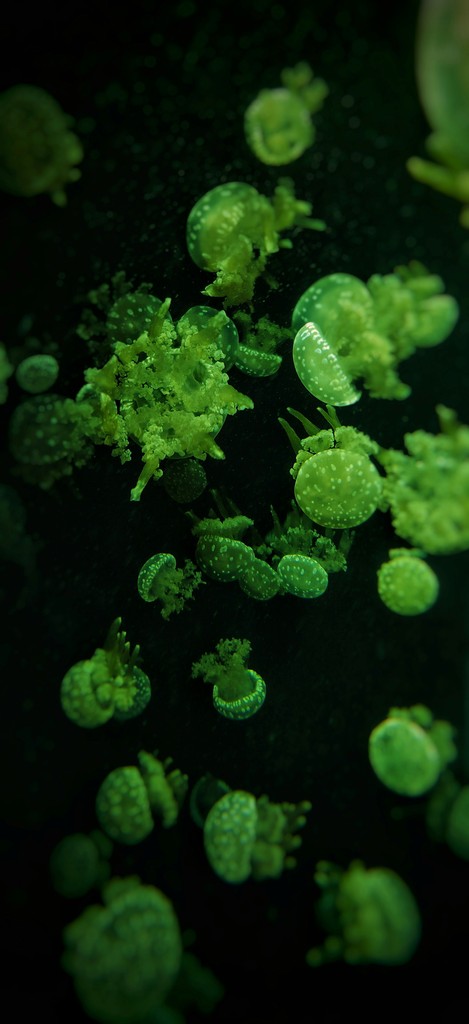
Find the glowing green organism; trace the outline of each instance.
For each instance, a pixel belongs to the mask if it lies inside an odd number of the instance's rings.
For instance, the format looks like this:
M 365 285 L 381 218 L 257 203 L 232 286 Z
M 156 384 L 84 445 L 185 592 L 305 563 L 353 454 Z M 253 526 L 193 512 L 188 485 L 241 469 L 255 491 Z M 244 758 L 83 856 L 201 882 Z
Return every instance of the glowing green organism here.
M 153 815 L 161 818 L 163 827 L 168 828 L 175 824 L 187 790 L 187 777 L 177 769 L 172 769 L 168 774 L 168 769 L 172 762 L 171 758 L 161 761 L 151 754 L 141 750 L 138 755 L 139 767 L 127 766 L 116 768 L 108 774 L 99 788 L 96 799 L 96 814 L 101 827 L 113 840 L 129 845 L 137 844 L 147 837 L 154 828 Z
M 196 500 L 205 491 L 208 482 L 206 472 L 202 464 L 193 458 L 186 458 L 172 461 L 166 464 L 162 482 L 165 491 L 172 500 L 181 504 L 188 504 Z
M 45 489 L 50 488 L 55 481 L 71 474 L 73 467 L 85 465 L 93 454 L 93 439 L 103 441 L 100 418 L 91 402 L 84 400 L 80 402 L 54 394 L 41 394 L 20 403 L 13 411 L 9 424 L 9 449 L 18 464 L 18 470 L 27 482 L 37 484 Z
M 255 156 L 265 164 L 278 166 L 289 164 L 299 158 L 314 142 L 315 132 L 310 115 L 320 109 L 329 90 L 325 82 L 320 79 L 314 79 L 312 70 L 306 62 L 301 62 L 293 68 L 284 70 L 281 75 L 284 88 L 262 89 L 245 112 L 244 125 L 246 139 Z
M 58 103 L 44 90 L 35 86 L 22 84 L 13 86 L 0 94 L 0 188 L 7 193 L 23 197 L 29 197 L 48 192 L 55 205 L 64 206 L 67 200 L 64 186 L 79 179 L 82 173 L 75 166 L 84 158 L 80 141 L 70 128 L 73 119 L 63 113 Z
M 167 995 L 173 986 L 181 966 L 182 942 L 178 921 L 171 902 L 160 890 L 150 885 L 142 885 L 138 877 L 114 878 L 103 887 L 104 905 L 91 905 L 63 931 L 65 949 L 62 961 L 63 967 L 72 977 L 77 995 L 86 1015 L 103 1024 L 140 1024 L 144 1021 L 154 1020 Z
M 332 408 L 328 406 L 328 412 L 323 414 L 333 427 L 328 430 L 319 430 L 310 424 L 315 434 L 303 440 L 291 473 L 295 478 L 295 499 L 303 513 L 314 522 L 326 528 L 345 529 L 356 526 L 367 520 L 377 509 L 382 493 L 382 480 L 369 456 L 378 452 L 378 445 L 363 433 L 351 427 L 342 427 Z
M 251 717 L 261 708 L 265 700 L 266 690 L 265 682 L 258 673 L 245 667 L 252 647 L 249 641 L 232 638 L 219 641 L 214 652 L 204 654 L 192 667 L 192 678 L 202 677 L 205 682 L 213 686 L 213 704 L 217 711 L 226 718 L 241 720 Z
M 270 600 L 279 592 L 281 585 L 280 579 L 274 568 L 261 558 L 254 557 L 250 564 L 239 574 L 238 581 L 241 588 L 249 597 L 258 600 Z
M 130 344 L 144 332 L 149 332 L 155 317 L 163 304 L 161 300 L 152 294 L 142 290 L 124 294 L 115 300 L 108 311 L 106 323 L 106 335 L 113 347 L 118 343 Z
M 412 797 L 417 797 L 430 790 L 435 784 L 448 763 L 454 760 L 457 753 L 454 741 L 455 730 L 451 724 L 442 720 L 435 720 L 431 711 L 425 705 L 415 705 L 409 708 L 391 708 L 386 719 L 374 728 L 369 739 L 369 757 L 372 768 L 379 779 L 386 787 L 401 795 Z
M 277 566 L 277 570 L 283 590 L 298 597 L 309 599 L 321 596 L 328 587 L 328 574 L 319 562 L 309 556 L 301 554 L 286 554 L 280 560 Z
M 209 811 L 204 824 L 204 846 L 211 867 L 222 880 L 234 884 L 239 884 L 251 877 L 256 880 L 279 877 L 285 868 L 292 868 L 297 863 L 291 852 L 301 846 L 301 839 L 293 833 L 305 825 L 305 814 L 312 808 L 308 800 L 295 804 L 284 803 L 278 804 L 271 803 L 266 795 L 257 799 L 249 792 L 234 790 L 221 797 Z
M 420 913 L 413 894 L 400 876 L 390 869 L 382 867 L 367 869 L 361 861 L 353 861 L 346 871 L 329 862 L 323 861 L 316 865 L 315 880 L 322 890 L 318 908 L 319 920 L 330 933 L 322 947 L 311 949 L 306 958 L 309 965 L 315 967 L 327 962 L 342 959 L 351 964 L 370 964 L 393 965 L 405 964 L 411 959 L 420 941 L 421 931 Z
M 65 836 L 54 848 L 50 857 L 49 868 L 51 880 L 54 890 L 66 898 L 78 898 L 86 894 L 94 887 L 100 888 L 110 876 L 110 870 L 109 859 L 111 855 L 113 846 L 112 842 L 98 830 L 94 830 L 88 835 L 81 833 L 76 833 Z
M 449 554 L 469 548 L 469 427 L 458 422 L 455 412 L 439 404 L 436 409 L 442 433 L 434 435 L 421 430 L 406 434 L 404 438 L 408 454 L 392 449 L 381 449 L 378 457 L 386 473 L 382 497 L 391 510 L 393 526 L 397 534 L 413 545 L 430 554 Z
M 461 785 L 450 770 L 446 770 L 442 775 L 437 785 L 429 797 L 426 808 L 426 822 L 429 835 L 434 841 L 446 842 L 454 854 L 464 860 L 469 861 L 469 785 Z
M 208 533 L 199 537 L 196 549 L 196 560 L 203 572 L 218 582 L 238 581 L 240 577 L 253 561 L 255 557 L 251 548 L 242 541 L 223 536 Z
M 97 407 L 103 419 L 95 442 L 109 444 L 124 463 L 131 458 L 131 444 L 136 442 L 142 450 L 143 468 L 131 493 L 131 499 L 137 502 L 150 479 L 158 479 L 162 474 L 161 463 L 168 458 L 193 456 L 203 461 L 209 455 L 217 460 L 225 457 L 215 440 L 227 416 L 254 407 L 251 399 L 237 391 L 229 384 L 219 346 L 219 329 L 216 320 L 200 329 L 181 320 L 176 328 L 168 316 L 170 299 L 159 306 L 149 329 L 130 343 L 115 342 L 113 354 L 103 367 L 86 371 L 87 388 L 85 396 L 88 401 L 107 402 Z
M 77 663 L 66 672 L 61 685 L 61 705 L 67 717 L 76 724 L 84 728 L 95 728 L 103 724 L 113 717 L 122 720 L 135 717 L 143 711 L 152 696 L 149 678 L 137 665 L 140 649 L 138 644 L 131 651 L 130 642 L 126 640 L 126 632 L 120 630 L 122 619 L 118 617 L 111 625 L 103 648 L 97 648 L 91 658 Z
M 22 389 L 32 394 L 39 394 L 45 392 L 55 384 L 59 373 L 59 365 L 54 356 L 46 354 L 35 354 L 24 359 L 18 364 L 15 374 L 17 382 Z
M 439 583 L 437 575 L 433 570 L 421 557 L 422 553 L 414 549 L 399 549 L 389 550 L 389 561 L 383 563 L 378 570 L 378 593 L 384 604 L 392 611 L 398 614 L 408 616 L 419 615 L 430 609 L 437 599 L 439 590 Z
M 459 221 L 463 227 L 469 227 L 469 12 L 466 0 L 421 0 L 416 39 L 416 74 L 420 99 L 433 132 L 425 142 L 428 152 L 434 163 L 414 156 L 407 161 L 407 169 L 415 179 L 463 203 Z
M 140 597 L 147 602 L 160 601 L 162 605 L 161 614 L 164 619 L 168 619 L 171 614 L 181 612 L 187 601 L 193 598 L 194 591 L 202 582 L 201 574 L 197 571 L 195 566 L 190 560 L 186 561 L 183 569 L 178 569 L 173 555 L 169 553 L 158 553 L 147 560 L 139 571 L 137 584 Z
M 294 226 L 312 227 L 322 231 L 324 222 L 311 220 L 311 204 L 295 199 L 292 184 L 287 178 L 278 184 L 271 201 L 248 184 L 234 181 L 217 186 L 199 199 L 189 214 L 187 225 L 187 245 L 190 256 L 201 269 L 216 272 L 215 282 L 204 290 L 204 294 L 224 298 L 226 306 L 243 304 L 252 300 L 256 280 L 264 271 L 268 257 L 283 247 L 291 247 L 291 242 L 280 240 L 280 233 Z
M 311 520 L 301 512 L 294 500 L 292 506 L 282 525 L 273 507 L 271 510 L 274 526 L 266 535 L 262 544 L 256 549 L 263 557 L 272 558 L 272 564 L 278 568 L 284 556 L 299 555 L 305 556 L 319 564 L 327 574 L 347 570 L 347 557 L 354 536 L 343 530 L 337 544 L 328 536 L 322 535 L 312 527 Z M 296 452 L 301 448 L 300 438 L 295 446 Z
M 393 274 L 372 276 L 366 285 L 353 275 L 338 273 L 321 278 L 304 292 L 295 306 L 292 317 L 292 329 L 296 332 L 293 344 L 293 360 L 297 374 L 308 391 L 323 402 L 335 406 L 347 406 L 355 403 L 361 396 L 354 382 L 360 378 L 372 397 L 402 399 L 410 395 L 410 388 L 400 380 L 397 371 L 398 364 L 412 355 L 417 348 L 431 347 L 443 341 L 451 332 L 458 317 L 458 305 L 451 296 L 443 295 L 443 281 L 436 275 L 430 274 L 424 266 L 415 261 L 407 267 L 396 267 Z

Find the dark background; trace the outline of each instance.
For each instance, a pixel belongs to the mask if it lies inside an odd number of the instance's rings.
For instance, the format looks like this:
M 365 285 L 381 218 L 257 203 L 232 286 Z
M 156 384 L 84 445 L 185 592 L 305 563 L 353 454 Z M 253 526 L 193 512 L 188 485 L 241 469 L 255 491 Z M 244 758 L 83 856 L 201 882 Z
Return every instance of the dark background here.
M 379 513 L 357 531 L 346 574 L 332 576 L 327 595 L 312 603 L 285 596 L 266 603 L 251 601 L 235 586 L 207 582 L 184 612 L 164 623 L 156 605 L 143 604 L 135 588 L 138 569 L 155 550 L 172 551 L 179 564 L 195 552 L 188 519 L 158 484 L 149 484 L 139 505 L 128 498 L 139 471 L 139 453 L 124 467 L 99 448 L 89 466 L 44 492 L 18 480 L 5 450 L 3 479 L 15 487 L 27 508 L 27 528 L 36 549 L 37 578 L 25 601 L 21 569 L 7 562 L 4 567 L 1 661 L 3 682 L 3 878 L 7 893 L 3 959 L 21 974 L 4 983 L 3 1000 L 14 998 L 18 1017 L 33 1011 L 51 1020 L 84 1020 L 69 979 L 60 969 L 61 928 L 98 896 L 67 902 L 54 894 L 47 877 L 52 846 L 67 833 L 95 828 L 94 801 L 97 787 L 111 768 L 135 761 L 137 750 L 157 748 L 195 781 L 206 772 L 274 801 L 310 799 L 312 806 L 295 870 L 276 881 L 229 887 L 212 874 L 186 804 L 174 830 L 154 832 L 139 848 L 114 848 L 113 874 L 137 873 L 172 898 L 183 929 L 195 929 L 194 950 L 222 981 L 227 994 L 211 1019 L 230 1022 L 338 1018 L 348 1010 L 375 1016 L 378 998 L 401 1008 L 408 987 L 422 1010 L 444 1006 L 447 1013 L 465 1006 L 461 954 L 467 947 L 468 865 L 426 838 L 422 801 L 406 802 L 380 786 L 367 761 L 367 736 L 391 706 L 424 702 L 458 727 L 458 778 L 465 780 L 464 688 L 467 684 L 467 554 L 429 559 L 442 582 L 439 603 L 423 617 L 408 620 L 391 614 L 376 597 L 376 570 L 396 541 L 389 518 Z M 0 196 L 2 234 L 1 338 L 9 345 L 20 345 L 25 331 L 59 347 L 60 394 L 76 395 L 91 357 L 76 331 L 88 291 L 122 269 L 135 285 L 148 281 L 158 297 L 171 296 L 173 316 L 198 303 L 209 277 L 194 266 L 184 246 L 187 213 L 204 192 L 225 180 L 246 181 L 271 196 L 281 170 L 259 164 L 244 140 L 243 112 L 260 88 L 277 86 L 282 68 L 307 59 L 331 90 L 316 118 L 317 142 L 286 171 L 329 228 L 326 233 L 294 232 L 294 248 L 271 257 L 268 268 L 280 283 L 276 292 L 257 282 L 254 310 L 288 326 L 297 297 L 319 276 L 341 270 L 365 278 L 416 258 L 440 275 L 461 306 L 460 323 L 442 347 L 419 353 L 401 368 L 414 393 L 403 403 L 363 399 L 341 417 L 386 445 L 400 446 L 406 429 L 438 430 L 434 406 L 441 401 L 467 419 L 469 235 L 458 226 L 458 205 L 412 181 L 404 168 L 407 156 L 421 154 L 428 130 L 413 81 L 416 4 L 337 3 L 185 2 L 157 11 L 156 5 L 39 7 L 27 15 L 7 13 L 0 87 L 25 82 L 44 87 L 73 117 L 85 151 L 80 182 L 68 188 L 68 206 L 58 210 L 46 196 L 28 200 Z M 303 963 L 306 951 L 324 937 L 314 917 L 316 860 L 329 859 L 345 866 L 356 857 L 398 871 L 412 888 L 421 910 L 424 936 L 412 963 L 401 968 L 328 966 L 314 972 Z M 233 370 L 231 382 L 254 399 L 255 409 L 228 419 L 219 438 L 227 460 L 206 463 L 210 487 L 220 487 L 264 533 L 270 526 L 270 504 L 283 519 L 292 497 L 291 450 L 277 420 L 290 405 L 314 417 L 314 403 L 297 380 L 286 345 L 281 370 L 272 380 L 250 379 Z M 143 717 L 90 732 L 76 728 L 61 712 L 58 687 L 66 670 L 101 644 L 112 619 L 120 614 L 132 644 L 139 642 L 154 696 Z M 224 636 L 248 637 L 252 644 L 251 664 L 267 681 L 267 699 L 261 712 L 246 723 L 225 722 L 212 708 L 209 688 L 190 678 L 191 663 Z M 12 380 L 8 404 L 1 409 L 3 427 L 22 394 Z M 202 516 L 212 507 L 208 491 L 193 507 Z

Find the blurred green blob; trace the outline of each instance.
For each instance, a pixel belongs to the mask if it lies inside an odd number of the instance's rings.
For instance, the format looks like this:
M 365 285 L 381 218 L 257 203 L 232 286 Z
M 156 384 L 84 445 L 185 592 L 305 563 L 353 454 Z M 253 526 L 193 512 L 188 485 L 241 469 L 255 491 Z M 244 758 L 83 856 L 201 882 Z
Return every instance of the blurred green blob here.
M 187 504 L 196 500 L 205 491 L 207 484 L 207 475 L 202 464 L 193 459 L 182 459 L 167 463 L 162 480 L 163 487 L 170 498 L 180 504 Z
M 389 789 L 403 796 L 418 797 L 432 789 L 447 765 L 456 758 L 453 726 L 444 720 L 434 720 L 432 712 L 424 705 L 415 705 L 409 708 L 391 708 L 386 719 L 377 725 L 370 733 L 368 751 L 371 765 L 379 780 Z
M 439 591 L 439 583 L 437 575 L 433 570 L 421 557 L 421 553 L 413 549 L 390 549 L 389 554 L 389 561 L 383 563 L 378 570 L 378 593 L 384 604 L 392 611 L 400 615 L 409 616 L 422 614 L 431 608 L 437 599 Z
M 299 158 L 313 143 L 315 136 L 315 130 L 310 115 L 320 109 L 329 90 L 323 79 L 314 79 L 311 67 L 305 62 L 300 62 L 294 68 L 286 69 L 281 74 L 283 88 L 262 89 L 246 110 L 244 118 L 244 129 L 247 142 L 256 157 L 264 164 L 277 166 L 289 164 Z
M 100 832 L 96 830 L 87 835 L 83 833 L 77 833 L 66 836 L 53 848 L 49 863 L 49 868 L 52 885 L 56 892 L 67 898 L 77 898 L 83 896 L 95 887 L 99 888 L 110 876 L 109 860 L 112 850 L 112 844 L 109 839 Z
M 171 553 L 158 553 L 148 558 L 139 571 L 137 585 L 140 597 L 147 602 L 153 602 L 157 600 L 162 604 L 161 615 L 166 620 L 173 614 L 182 611 L 187 601 L 193 598 L 194 591 L 202 581 L 201 575 L 190 560 L 186 561 L 183 569 L 177 569 L 176 560 Z
M 45 392 L 55 384 L 59 373 L 59 365 L 54 356 L 46 354 L 36 354 L 23 359 L 17 366 L 15 375 L 18 384 L 23 390 L 32 394 L 39 394 Z
M 115 769 L 108 774 L 99 788 L 96 799 L 96 814 L 101 827 L 110 838 L 126 845 L 136 845 L 148 836 L 154 828 L 154 816 L 161 818 L 163 827 L 168 828 L 175 824 L 187 790 L 187 777 L 177 769 L 168 770 L 172 762 L 169 758 L 163 762 L 147 751 L 140 751 L 138 755 L 139 766 L 124 766 Z

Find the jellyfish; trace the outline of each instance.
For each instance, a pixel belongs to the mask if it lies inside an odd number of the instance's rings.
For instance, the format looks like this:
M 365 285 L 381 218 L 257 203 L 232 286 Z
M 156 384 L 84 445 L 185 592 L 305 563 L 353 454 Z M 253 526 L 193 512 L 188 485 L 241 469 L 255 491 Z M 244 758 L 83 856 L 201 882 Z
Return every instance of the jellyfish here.
M 389 561 L 383 563 L 378 570 L 378 593 L 383 603 L 392 611 L 400 615 L 411 616 L 421 614 L 430 609 L 437 599 L 439 590 L 439 582 L 436 573 L 421 557 L 422 553 L 414 549 L 399 549 L 389 550 Z
M 298 597 L 309 599 L 321 596 L 328 587 L 328 574 L 320 563 L 314 558 L 300 553 L 284 555 L 278 563 L 277 570 L 283 590 Z
M 424 705 L 415 705 L 409 708 L 391 708 L 387 717 L 373 729 L 370 735 L 368 749 L 370 763 L 379 780 L 388 788 L 402 796 L 419 797 L 434 787 L 448 763 L 454 760 L 457 753 L 454 741 L 455 730 L 449 722 L 434 719 L 432 712 Z
M 301 845 L 301 839 L 295 833 L 306 824 L 306 815 L 312 807 L 308 800 L 296 804 L 286 803 L 273 804 L 266 795 L 257 798 L 251 793 L 240 790 L 233 790 L 221 797 L 211 808 L 204 822 L 204 843 L 206 855 L 213 870 L 223 881 L 233 884 L 240 884 L 250 877 L 256 880 L 279 877 L 285 868 L 294 868 L 297 859 L 291 853 Z
M 187 601 L 193 598 L 194 591 L 202 581 L 201 575 L 190 560 L 186 561 L 183 569 L 178 569 L 174 556 L 170 553 L 159 553 L 146 560 L 139 572 L 137 582 L 138 591 L 141 598 L 147 602 L 161 601 L 161 616 L 167 620 L 171 614 L 181 612 Z
M 57 206 L 64 206 L 67 201 L 65 185 L 78 180 L 82 174 L 76 166 L 83 159 L 83 151 L 79 138 L 69 129 L 73 119 L 64 114 L 56 100 L 44 90 L 32 85 L 15 85 L 0 94 L 0 189 L 17 196 L 30 197 L 46 192 Z
M 350 964 L 367 964 L 398 965 L 407 963 L 413 956 L 420 942 L 421 930 L 420 913 L 412 891 L 397 873 L 386 867 L 367 868 L 357 859 L 345 870 L 325 860 L 316 865 L 315 880 L 322 890 L 317 910 L 319 920 L 329 933 L 323 946 L 311 949 L 306 956 L 307 963 L 313 967 L 341 958 Z
M 314 522 L 326 528 L 345 529 L 359 525 L 369 519 L 378 507 L 382 491 L 382 482 L 378 472 L 368 455 L 337 448 L 326 451 L 318 452 L 301 465 L 296 478 L 295 487 L 295 498 L 301 510 Z
M 202 677 L 204 681 L 213 687 L 212 696 L 214 707 L 222 716 L 234 720 L 243 720 L 252 716 L 261 708 L 265 700 L 266 690 L 265 682 L 259 674 L 246 666 L 251 649 L 250 641 L 233 638 L 218 641 L 214 652 L 208 652 L 192 665 L 192 678 Z
M 416 39 L 416 75 L 420 99 L 432 131 L 425 144 L 433 162 L 413 156 L 407 162 L 407 169 L 416 180 L 460 201 L 463 205 L 460 215 L 460 222 L 463 227 L 469 228 L 469 11 L 466 0 L 421 0 Z
M 312 70 L 306 62 L 301 62 L 294 68 L 285 70 L 282 74 L 283 87 L 268 89 L 262 89 L 246 110 L 244 118 L 244 126 L 246 139 L 255 156 L 264 164 L 277 166 L 288 164 L 298 159 L 314 142 L 315 130 L 310 115 L 320 109 L 328 91 L 326 83 L 320 79 L 314 79 Z
M 52 884 L 55 891 L 67 898 L 79 898 L 95 887 L 99 889 L 110 876 L 109 860 L 114 845 L 100 830 L 94 830 L 88 834 L 74 833 L 66 836 L 57 843 L 50 856 L 49 869 Z
M 99 788 L 96 799 L 96 814 L 101 828 L 112 839 L 127 845 L 136 845 L 148 836 L 154 828 L 154 816 L 160 818 L 164 828 L 172 827 L 176 822 L 187 790 L 188 782 L 187 777 L 177 769 L 168 770 L 172 762 L 171 758 L 161 761 L 155 756 L 145 751 L 140 751 L 138 755 L 139 767 L 131 765 L 116 768 L 108 774 Z

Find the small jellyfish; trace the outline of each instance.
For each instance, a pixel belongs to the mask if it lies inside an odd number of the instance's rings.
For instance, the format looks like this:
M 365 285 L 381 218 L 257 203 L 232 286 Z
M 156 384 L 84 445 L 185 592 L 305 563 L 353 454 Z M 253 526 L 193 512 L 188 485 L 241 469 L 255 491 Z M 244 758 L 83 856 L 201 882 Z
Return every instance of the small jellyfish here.
M 380 475 L 368 456 L 355 451 L 349 451 L 339 448 L 335 448 L 328 451 L 319 452 L 303 463 L 298 472 L 295 484 L 295 498 L 301 510 L 314 522 L 326 528 L 345 529 L 359 525 L 369 519 L 377 509 L 382 491 L 382 483 Z
M 254 557 L 248 566 L 239 574 L 238 581 L 241 588 L 249 597 L 258 600 L 269 600 L 276 596 L 279 591 L 281 586 L 281 582 L 277 572 L 274 568 L 261 558 Z
M 73 119 L 64 114 L 56 100 L 43 89 L 30 85 L 15 85 L 0 94 L 0 189 L 17 196 L 30 197 L 47 192 L 56 205 L 65 206 L 67 199 L 64 186 L 79 179 L 82 173 L 75 166 L 83 159 L 83 151 L 80 141 L 70 128 Z
M 106 331 L 109 341 L 114 345 L 119 342 L 126 344 L 130 344 L 146 331 L 149 331 L 156 315 L 163 305 L 161 300 L 149 293 L 142 291 L 131 292 L 117 298 L 109 310 L 106 323 Z
M 18 384 L 23 390 L 32 394 L 40 394 L 50 389 L 56 382 L 59 372 L 59 365 L 54 356 L 46 354 L 35 354 L 22 360 L 17 367 L 15 375 Z
M 161 819 L 163 827 L 168 828 L 175 824 L 187 790 L 187 776 L 176 770 L 167 771 L 172 762 L 170 758 L 162 762 L 152 755 L 142 750 L 138 756 L 139 766 L 127 766 L 116 768 L 108 774 L 99 788 L 96 799 L 96 813 L 100 826 L 111 839 L 127 845 L 138 844 L 150 834 L 154 827 L 154 816 Z
M 56 892 L 67 898 L 78 898 L 86 894 L 94 887 L 100 888 L 110 875 L 109 859 L 111 855 L 113 844 L 105 835 L 96 829 L 89 834 L 75 833 L 65 836 L 53 849 L 49 863 L 49 869 L 52 885 Z
M 176 560 L 171 553 L 159 553 L 146 560 L 139 572 L 137 582 L 138 591 L 141 598 L 147 602 L 161 601 L 161 614 L 164 619 L 168 619 L 171 614 L 181 612 L 187 601 L 192 598 L 194 590 L 200 585 L 202 578 L 194 565 L 190 560 L 186 561 L 183 569 L 177 569 Z
M 422 614 L 431 608 L 437 599 L 439 590 L 439 583 L 437 575 L 429 565 L 420 557 L 421 553 L 413 549 L 391 549 L 389 553 L 389 561 L 383 563 L 378 570 L 378 593 L 383 603 L 392 611 L 401 615 L 410 616 Z
M 410 708 L 391 708 L 387 718 L 377 725 L 370 734 L 368 749 L 370 763 L 379 780 L 388 788 L 402 796 L 417 797 L 433 789 L 446 765 L 456 757 L 456 749 L 454 743 L 454 730 L 450 723 L 434 719 L 430 710 L 425 705 L 416 705 Z
M 312 70 L 306 62 L 302 62 L 295 67 L 282 72 L 283 87 L 261 90 L 245 112 L 244 125 L 246 139 L 255 156 L 264 164 L 277 166 L 289 164 L 299 158 L 313 143 L 315 136 L 315 130 L 310 115 L 320 108 L 329 90 L 322 79 L 314 79 Z
M 265 700 L 266 690 L 265 682 L 257 672 L 247 668 L 246 664 L 251 650 L 250 641 L 232 638 L 219 641 L 214 652 L 206 652 L 192 667 L 192 678 L 202 677 L 204 681 L 213 687 L 212 697 L 214 707 L 223 717 L 235 720 L 243 720 L 252 716 L 261 708 Z
M 187 504 L 196 500 L 205 491 L 207 484 L 207 474 L 200 461 L 190 458 L 184 458 L 171 461 L 167 460 L 162 480 L 162 486 L 172 500 L 180 504 Z
M 315 558 L 299 553 L 285 554 L 280 560 L 277 566 L 277 570 L 283 590 L 298 597 L 309 599 L 321 596 L 328 587 L 328 574 L 320 563 Z
M 196 560 L 203 572 L 218 582 L 224 582 L 237 581 L 251 565 L 255 558 L 253 551 L 248 545 L 241 541 L 230 537 L 207 533 L 199 537 L 196 549 Z
M 192 326 L 198 334 L 208 328 L 212 329 L 216 327 L 216 341 L 223 356 L 223 363 L 227 371 L 235 364 L 239 347 L 239 337 L 237 328 L 233 320 L 227 316 L 225 312 L 206 306 L 200 305 L 188 309 L 178 322 L 177 328 L 187 331 Z

